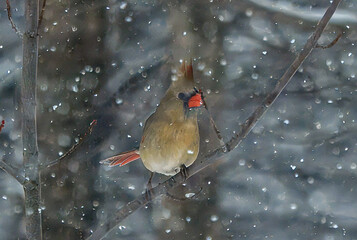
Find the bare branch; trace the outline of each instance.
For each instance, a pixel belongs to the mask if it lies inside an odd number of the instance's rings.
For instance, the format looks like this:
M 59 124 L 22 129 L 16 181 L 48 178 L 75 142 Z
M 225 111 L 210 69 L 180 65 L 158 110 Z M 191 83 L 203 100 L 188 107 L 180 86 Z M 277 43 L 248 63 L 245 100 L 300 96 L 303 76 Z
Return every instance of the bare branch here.
M 334 0 L 330 6 L 326 11 L 324 15 L 321 20 L 317 24 L 315 32 L 311 35 L 304 46 L 302 51 L 298 55 L 293 62 L 285 72 L 281 78 L 280 78 L 272 92 L 267 96 L 263 102 L 253 113 L 245 122 L 241 127 L 241 129 L 226 145 L 228 151 L 232 150 L 239 145 L 243 138 L 245 138 L 250 131 L 272 103 L 273 103 L 280 94 L 301 65 L 311 52 L 316 46 L 317 42 L 325 28 L 335 11 L 341 1 L 342 0 Z
M 325 49 L 333 47 L 338 41 L 341 37 L 342 36 L 342 32 L 340 33 L 339 33 L 337 37 L 329 44 L 326 46 L 325 46 L 318 44 L 317 43 L 316 48 L 320 48 Z
M 329 21 L 336 10 L 341 0 L 334 0 L 322 18 L 317 25 L 314 33 L 308 39 L 303 49 L 286 71 L 277 83 L 274 89 L 265 99 L 262 103 L 245 122 L 241 127 L 240 131 L 228 142 L 224 146 L 217 149 L 204 157 L 202 161 L 197 161 L 187 169 L 187 176 L 188 178 L 196 174 L 217 161 L 217 158 L 236 148 L 247 135 L 257 122 L 267 110 L 269 106 L 273 103 L 307 57 L 316 46 L 317 42 Z M 108 219 L 104 224 L 98 227 L 88 239 L 94 240 L 98 239 L 102 239 L 123 220 L 138 209 L 145 205 L 153 199 L 166 193 L 168 190 L 180 185 L 187 180 L 180 174 L 178 174 L 159 184 L 150 191 L 150 199 L 147 198 L 145 193 L 127 204 L 117 211 L 112 218 Z
M 93 129 L 96 125 L 97 124 L 97 120 L 93 120 L 90 124 L 89 128 L 87 130 L 83 136 L 84 137 L 80 137 L 79 141 L 75 144 L 64 154 L 59 158 L 49 163 L 44 166 L 45 167 L 50 167 L 56 164 L 62 160 L 67 157 L 75 151 L 84 141 L 86 137 L 92 133 Z M 43 168 L 43 167 L 41 168 L 42 170 Z
M 212 115 L 211 115 L 204 97 L 203 92 L 201 92 L 201 93 L 203 104 L 209 116 L 210 122 L 217 136 L 217 138 L 218 138 L 221 145 L 222 146 L 226 145 L 224 143 L 224 142 L 223 138 L 219 130 L 216 125 L 214 119 L 213 121 Z
M 42 6 L 39 18 L 38 27 L 39 28 L 40 28 L 43 18 L 45 10 L 46 2 L 48 0 L 43 0 Z
M 21 36 L 22 36 L 22 33 L 18 31 L 18 30 L 14 22 L 13 21 L 11 11 L 11 6 L 9 0 L 6 0 L 7 9 L 7 13 L 9 21 L 10 21 L 12 27 L 15 31 L 15 33 Z
M 8 164 L 2 160 L 0 160 L 0 168 L 17 180 L 21 185 L 24 185 L 26 182 L 26 178 L 22 175 L 20 174 L 22 171 Z
M 173 177 L 151 189 L 150 194 L 151 198 L 149 200 L 146 193 L 144 193 L 134 200 L 128 203 L 123 207 L 115 213 L 115 216 L 107 220 L 107 222 L 102 226 L 97 229 L 87 240 L 92 240 L 101 239 L 119 223 L 128 216 L 140 208 L 148 203 L 153 199 L 168 192 L 168 190 L 178 186 L 183 183 L 185 179 L 182 174 L 178 174 Z M 189 171 L 187 176 L 192 176 Z
M 166 192 L 166 196 L 170 199 L 175 200 L 173 201 L 183 202 L 188 200 L 192 200 L 196 198 L 197 198 L 198 195 L 202 192 L 203 188 L 201 186 L 200 189 L 190 197 L 186 197 L 184 198 L 175 196 L 172 194 L 168 192 Z

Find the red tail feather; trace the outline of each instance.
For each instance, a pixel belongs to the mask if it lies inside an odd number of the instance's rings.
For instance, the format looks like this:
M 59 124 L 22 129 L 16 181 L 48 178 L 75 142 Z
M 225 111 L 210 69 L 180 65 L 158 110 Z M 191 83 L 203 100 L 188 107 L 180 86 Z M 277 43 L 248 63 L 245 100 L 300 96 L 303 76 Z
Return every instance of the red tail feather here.
M 118 165 L 123 166 L 127 164 L 140 158 L 139 151 L 137 150 L 133 150 L 131 151 L 125 152 L 117 155 L 100 161 L 101 164 L 107 164 L 111 167 Z

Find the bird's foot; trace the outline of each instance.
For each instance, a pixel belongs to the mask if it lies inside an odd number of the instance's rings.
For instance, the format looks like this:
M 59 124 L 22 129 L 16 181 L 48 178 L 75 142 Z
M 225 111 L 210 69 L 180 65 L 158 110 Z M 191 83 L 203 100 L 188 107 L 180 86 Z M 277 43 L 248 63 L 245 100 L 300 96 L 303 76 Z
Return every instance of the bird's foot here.
M 185 180 L 185 181 L 187 180 L 189 176 L 188 172 L 188 168 L 184 165 L 186 164 L 182 164 L 180 168 L 180 173 L 183 177 Z
M 146 189 L 145 192 L 145 198 L 147 202 L 150 202 L 152 199 L 152 189 Z
M 152 179 L 154 174 L 152 171 L 146 187 L 145 193 L 145 197 L 148 202 L 150 202 L 152 199 Z

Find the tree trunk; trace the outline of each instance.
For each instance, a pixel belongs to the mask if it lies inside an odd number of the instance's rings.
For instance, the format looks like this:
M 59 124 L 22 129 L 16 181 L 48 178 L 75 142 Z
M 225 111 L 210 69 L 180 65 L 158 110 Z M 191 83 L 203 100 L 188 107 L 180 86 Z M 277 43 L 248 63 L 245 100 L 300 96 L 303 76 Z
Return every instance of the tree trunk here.
M 38 53 L 38 36 L 37 32 L 38 24 L 39 0 L 25 0 L 25 32 L 23 36 L 23 67 L 21 87 L 22 130 L 23 148 L 23 160 L 25 172 L 25 176 L 27 180 L 24 186 L 25 196 L 26 231 L 27 238 L 41 240 L 42 238 L 42 227 L 40 201 L 40 189 L 41 191 L 37 139 L 36 114 L 36 85 L 37 75 Z

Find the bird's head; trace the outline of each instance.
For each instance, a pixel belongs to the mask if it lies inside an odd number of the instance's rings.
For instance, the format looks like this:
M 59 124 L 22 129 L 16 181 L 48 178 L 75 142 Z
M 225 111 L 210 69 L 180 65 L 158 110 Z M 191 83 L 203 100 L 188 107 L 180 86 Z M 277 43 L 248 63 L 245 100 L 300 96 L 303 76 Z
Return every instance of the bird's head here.
M 190 109 L 199 108 L 203 106 L 203 94 L 201 90 L 197 90 L 196 88 L 193 88 L 193 91 L 189 92 L 182 92 L 178 94 L 178 98 L 183 101 L 184 105 L 184 106 L 186 109 Z

